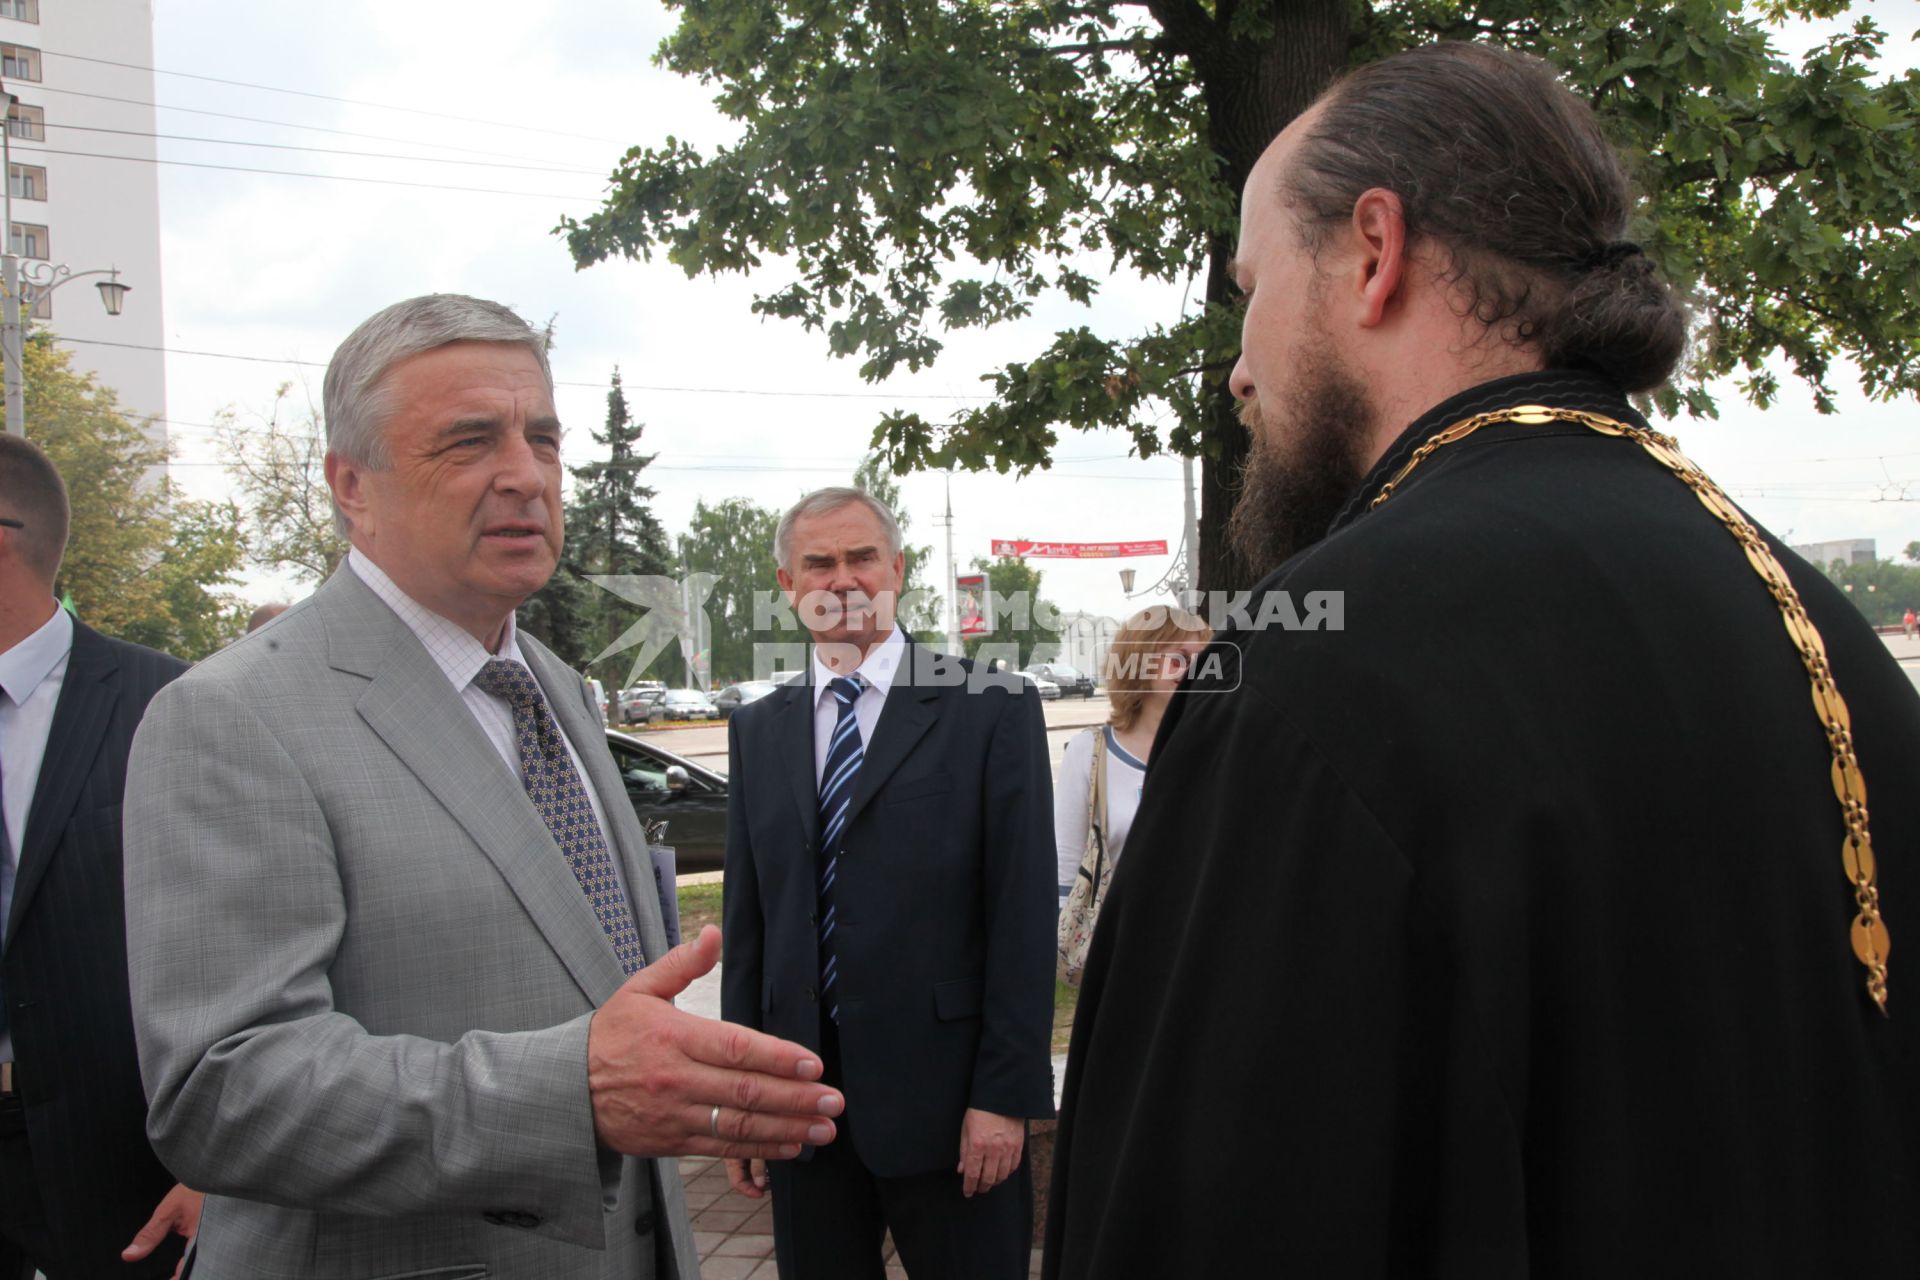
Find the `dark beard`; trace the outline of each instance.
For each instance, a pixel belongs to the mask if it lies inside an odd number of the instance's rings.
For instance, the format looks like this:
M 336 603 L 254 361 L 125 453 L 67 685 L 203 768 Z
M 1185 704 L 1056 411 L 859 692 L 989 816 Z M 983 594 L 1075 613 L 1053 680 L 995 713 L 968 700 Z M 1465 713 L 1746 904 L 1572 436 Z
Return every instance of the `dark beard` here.
M 1250 452 L 1241 476 L 1241 492 L 1229 519 L 1227 535 L 1234 549 L 1258 580 L 1325 536 L 1332 521 L 1365 476 L 1364 454 L 1373 431 L 1374 414 L 1365 387 L 1334 360 L 1323 357 L 1308 371 L 1287 410 L 1294 439 L 1278 440 L 1272 427 L 1262 424 L 1256 400 L 1243 401 L 1237 413 L 1252 435 Z

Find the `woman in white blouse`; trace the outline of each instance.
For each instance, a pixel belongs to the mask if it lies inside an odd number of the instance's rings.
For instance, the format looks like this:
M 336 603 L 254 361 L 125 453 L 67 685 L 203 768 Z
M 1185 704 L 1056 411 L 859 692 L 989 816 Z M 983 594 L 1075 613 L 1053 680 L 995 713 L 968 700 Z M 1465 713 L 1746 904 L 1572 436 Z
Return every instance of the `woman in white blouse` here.
M 1064 904 L 1084 856 L 1088 839 L 1091 770 L 1097 746 L 1103 746 L 1106 776 L 1104 842 L 1109 862 L 1117 863 L 1139 801 L 1151 747 L 1167 705 L 1193 654 L 1204 648 L 1211 635 L 1203 619 L 1172 606 L 1156 604 L 1130 617 L 1118 632 L 1105 659 L 1103 673 L 1111 709 L 1108 723 L 1075 736 L 1066 746 L 1054 789 L 1059 901 Z

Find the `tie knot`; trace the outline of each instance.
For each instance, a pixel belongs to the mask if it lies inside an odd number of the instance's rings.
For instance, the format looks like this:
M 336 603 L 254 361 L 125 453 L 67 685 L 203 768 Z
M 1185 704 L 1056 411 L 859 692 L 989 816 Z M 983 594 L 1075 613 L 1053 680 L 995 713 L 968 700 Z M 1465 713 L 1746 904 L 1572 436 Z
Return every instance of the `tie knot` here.
M 486 662 L 474 678 L 474 683 L 485 692 L 504 699 L 515 706 L 534 705 L 541 701 L 540 689 L 529 670 L 523 664 L 507 659 L 492 659 Z
M 829 689 L 843 708 L 852 705 L 866 686 L 863 678 L 857 674 L 837 677 L 829 683 Z

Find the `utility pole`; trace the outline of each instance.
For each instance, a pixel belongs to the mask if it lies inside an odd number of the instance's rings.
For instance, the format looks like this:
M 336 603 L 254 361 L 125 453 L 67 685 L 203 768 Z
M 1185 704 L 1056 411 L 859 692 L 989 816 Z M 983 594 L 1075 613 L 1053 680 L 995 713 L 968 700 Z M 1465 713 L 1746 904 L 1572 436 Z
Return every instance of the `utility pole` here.
M 946 507 L 944 521 L 946 533 L 946 576 L 944 593 L 947 603 L 947 649 L 950 654 L 958 655 L 963 652 L 959 630 L 958 607 L 953 537 L 953 515 L 951 503 L 951 469 L 946 474 Z
M 1199 596 L 1197 581 L 1198 534 L 1192 457 L 1182 455 L 1182 464 L 1184 513 L 1183 532 L 1183 554 L 1185 570 L 1179 594 L 1181 608 L 1193 611 Z
M 21 290 L 24 276 L 42 298 L 69 280 L 92 276 L 106 276 L 95 283 L 109 316 L 120 316 L 130 286 L 120 283 L 117 267 L 74 272 L 67 265 L 38 260 L 24 270 L 14 249 L 11 207 L 13 179 L 10 156 L 11 112 L 18 98 L 0 88 L 0 166 L 6 170 L 6 193 L 0 203 L 6 225 L 0 231 L 0 291 L 0 374 L 4 374 L 5 428 L 10 435 L 24 436 L 24 340 Z

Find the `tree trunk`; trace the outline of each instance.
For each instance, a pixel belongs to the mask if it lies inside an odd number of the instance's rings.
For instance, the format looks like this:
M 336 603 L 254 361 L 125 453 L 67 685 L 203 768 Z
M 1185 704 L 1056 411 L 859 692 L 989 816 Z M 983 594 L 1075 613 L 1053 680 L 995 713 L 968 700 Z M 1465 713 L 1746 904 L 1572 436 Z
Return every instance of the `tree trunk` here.
M 1274 0 L 1273 33 L 1255 42 L 1228 37 L 1230 5 L 1215 22 L 1215 45 L 1192 52 L 1208 111 L 1210 143 L 1220 162 L 1221 178 L 1239 198 L 1252 167 L 1277 133 L 1308 107 L 1348 61 L 1352 12 L 1350 0 Z M 1247 435 L 1235 416 L 1235 404 L 1225 372 L 1207 375 L 1202 394 L 1203 434 L 1210 450 L 1201 467 L 1197 587 L 1203 591 L 1246 589 L 1254 584 L 1253 570 L 1231 550 L 1225 534 L 1248 449 Z M 1233 235 L 1221 234 L 1211 241 L 1205 299 L 1211 306 L 1232 306 L 1236 292 L 1227 268 L 1235 248 Z M 1235 350 L 1208 351 L 1209 366 L 1230 359 Z

